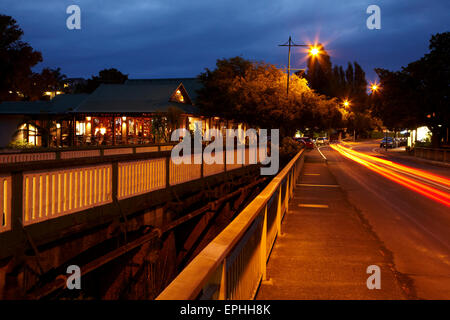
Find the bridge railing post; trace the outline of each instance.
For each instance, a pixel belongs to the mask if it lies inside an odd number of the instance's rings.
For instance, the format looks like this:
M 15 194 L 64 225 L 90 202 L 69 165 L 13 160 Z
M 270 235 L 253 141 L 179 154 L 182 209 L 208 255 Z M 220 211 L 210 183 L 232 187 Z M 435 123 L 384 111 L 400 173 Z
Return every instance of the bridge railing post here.
M 284 198 L 285 204 L 285 211 L 283 213 L 282 217 L 284 217 L 284 213 L 285 215 L 288 211 L 289 202 L 290 184 L 290 174 L 288 174 L 286 175 L 285 190 L 285 194 Z
M 281 198 L 282 188 L 282 184 L 281 182 L 278 188 L 278 193 L 277 210 L 276 219 L 277 231 L 277 235 L 280 236 L 281 234 L 281 217 L 282 203 Z
M 264 216 L 260 245 L 260 258 L 262 278 L 262 282 L 267 280 L 267 268 L 266 264 L 267 260 L 267 214 L 268 204 L 266 203 L 264 210 Z
M 226 300 L 227 298 L 227 259 L 225 258 L 222 263 L 221 266 L 221 275 L 219 291 L 219 295 L 218 299 L 221 300 Z

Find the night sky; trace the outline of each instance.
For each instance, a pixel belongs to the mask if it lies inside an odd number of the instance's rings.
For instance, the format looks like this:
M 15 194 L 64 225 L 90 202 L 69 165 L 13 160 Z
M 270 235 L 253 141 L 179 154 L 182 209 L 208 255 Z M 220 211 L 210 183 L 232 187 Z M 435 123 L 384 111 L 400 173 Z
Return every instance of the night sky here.
M 36 72 L 45 67 L 60 67 L 68 77 L 89 77 L 102 69 L 114 67 L 133 78 L 178 77 L 196 76 L 206 67 L 213 68 L 217 58 L 226 58 L 239 55 L 252 60 L 262 60 L 283 67 L 287 62 L 287 49 L 276 46 L 287 41 L 290 34 L 296 43 L 308 43 L 318 39 L 325 44 L 332 58 L 333 64 L 346 65 L 348 61 L 356 61 L 362 65 L 367 74 L 368 80 L 375 80 L 374 67 L 397 69 L 421 57 L 427 52 L 429 38 L 433 33 L 450 31 L 450 0 L 444 0 L 230 0 L 10 0 L 0 0 L 0 13 L 13 16 L 25 33 L 24 39 L 43 54 L 44 62 L 37 66 Z M 81 7 L 81 30 L 68 30 L 66 26 L 66 7 L 75 3 Z M 370 30 L 366 27 L 367 7 L 375 3 L 381 7 L 381 30 Z M 304 54 L 299 47 L 293 53 L 293 68 L 305 67 Z

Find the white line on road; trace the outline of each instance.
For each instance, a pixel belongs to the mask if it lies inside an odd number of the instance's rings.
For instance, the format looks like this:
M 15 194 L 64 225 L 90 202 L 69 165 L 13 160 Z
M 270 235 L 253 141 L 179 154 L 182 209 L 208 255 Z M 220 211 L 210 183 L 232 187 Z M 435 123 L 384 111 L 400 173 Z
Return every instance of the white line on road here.
M 326 160 L 327 160 L 327 159 L 321 151 L 321 150 L 319 149 L 323 147 L 319 147 L 317 148 L 322 157 Z
M 314 204 L 300 204 L 297 206 L 307 208 L 329 208 L 329 206 L 328 205 Z
M 314 187 L 328 187 L 337 188 L 340 186 L 338 185 L 327 185 L 311 184 L 297 184 L 297 186 L 301 186 Z

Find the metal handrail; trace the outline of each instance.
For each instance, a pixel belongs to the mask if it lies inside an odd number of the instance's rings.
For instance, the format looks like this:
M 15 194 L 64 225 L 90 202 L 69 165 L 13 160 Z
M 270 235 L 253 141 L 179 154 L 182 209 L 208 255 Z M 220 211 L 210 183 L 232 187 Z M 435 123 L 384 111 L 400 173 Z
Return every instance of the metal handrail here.
M 288 201 L 292 194 L 302 163 L 304 150 L 301 150 L 247 207 L 211 242 L 206 246 L 157 298 L 157 300 L 190 300 L 197 299 L 202 293 L 210 292 L 209 295 L 221 299 L 231 299 L 235 298 L 244 299 L 252 298 L 256 292 L 255 283 L 259 285 L 260 279 L 265 279 L 267 259 L 270 253 L 266 245 L 273 245 L 273 241 L 268 243 L 267 237 L 268 233 L 267 220 L 268 202 L 278 191 L 277 215 L 276 222 L 277 234 L 281 233 L 281 222 L 283 214 L 288 210 Z M 236 254 L 233 250 L 239 249 L 240 242 L 249 235 L 250 229 L 258 230 L 259 234 L 250 235 L 261 241 L 257 248 L 259 257 L 257 262 L 259 265 L 257 274 L 252 275 L 256 279 L 250 287 L 244 289 L 245 293 L 232 294 L 227 286 L 230 282 L 228 278 L 227 271 L 230 266 L 226 261 L 231 253 Z M 260 227 L 252 228 L 254 224 L 258 224 L 261 219 Z M 283 183 L 284 185 L 284 199 L 282 200 Z M 211 292 L 211 286 L 215 288 Z

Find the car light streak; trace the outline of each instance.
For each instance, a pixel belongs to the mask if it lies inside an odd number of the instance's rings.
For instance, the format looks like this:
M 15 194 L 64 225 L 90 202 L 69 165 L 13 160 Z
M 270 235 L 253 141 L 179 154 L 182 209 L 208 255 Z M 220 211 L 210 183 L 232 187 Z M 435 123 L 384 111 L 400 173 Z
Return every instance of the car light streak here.
M 365 160 L 355 155 L 350 153 L 336 145 L 330 146 L 344 156 L 356 162 L 381 175 L 401 185 L 419 193 L 427 197 L 445 205 L 450 207 L 450 194 L 439 190 L 429 186 L 406 177 L 400 175 L 394 172 L 393 170 L 386 168 L 380 166 Z
M 358 157 L 363 157 L 371 160 L 388 166 L 416 176 L 445 185 L 445 186 L 450 187 L 450 179 L 449 179 L 426 172 L 422 170 L 416 169 L 387 160 L 365 154 L 345 147 L 340 145 L 335 145 L 339 148 Z

